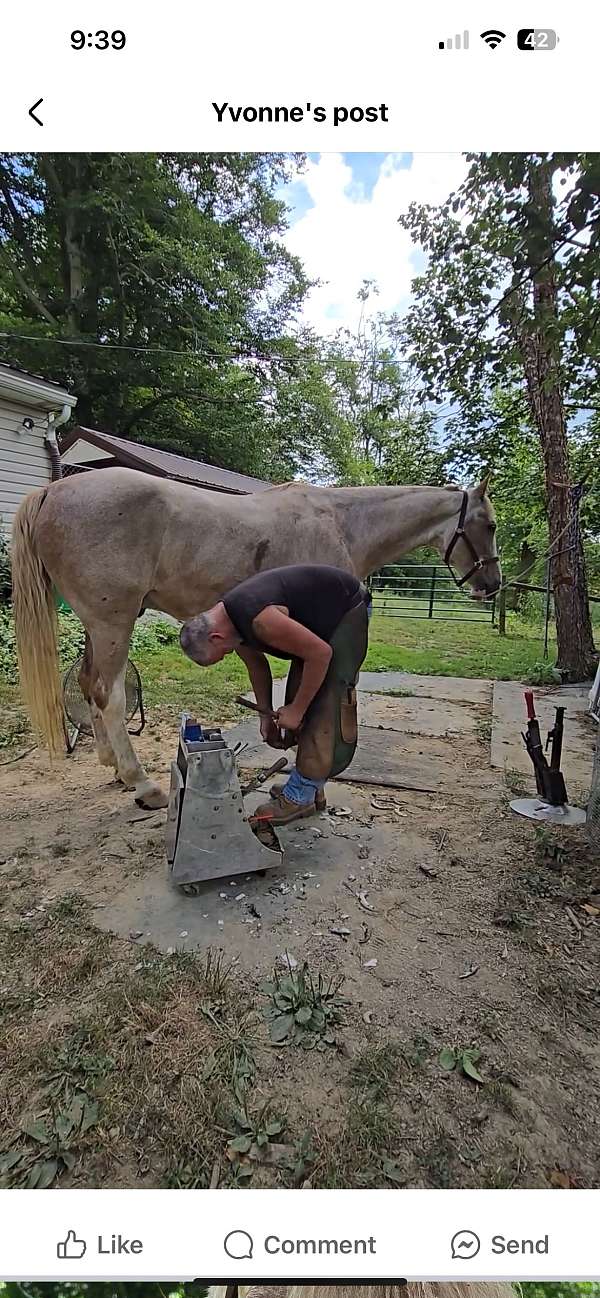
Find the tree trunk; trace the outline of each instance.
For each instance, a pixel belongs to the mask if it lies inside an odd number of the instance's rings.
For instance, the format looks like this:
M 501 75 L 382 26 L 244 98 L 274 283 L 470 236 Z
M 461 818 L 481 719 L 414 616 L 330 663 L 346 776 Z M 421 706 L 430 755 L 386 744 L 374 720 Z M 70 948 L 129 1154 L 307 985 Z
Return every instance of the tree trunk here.
M 560 342 L 558 324 L 558 306 L 553 253 L 555 236 L 551 165 L 542 160 L 529 163 L 530 235 L 527 252 L 533 288 L 533 329 L 521 324 L 517 326 L 530 404 L 542 445 L 551 553 L 551 578 L 554 597 L 558 647 L 557 666 L 565 679 L 575 681 L 588 679 L 595 671 L 595 655 L 587 592 L 584 554 L 577 519 L 578 498 L 570 480 L 567 439 L 562 394 Z
M 518 582 L 522 578 L 529 583 L 533 582 L 532 570 L 537 558 L 536 554 L 531 548 L 526 540 L 521 543 L 520 553 L 515 574 L 515 581 Z M 523 602 L 525 592 L 521 591 L 516 587 L 510 587 L 506 605 L 514 611 L 518 612 Z

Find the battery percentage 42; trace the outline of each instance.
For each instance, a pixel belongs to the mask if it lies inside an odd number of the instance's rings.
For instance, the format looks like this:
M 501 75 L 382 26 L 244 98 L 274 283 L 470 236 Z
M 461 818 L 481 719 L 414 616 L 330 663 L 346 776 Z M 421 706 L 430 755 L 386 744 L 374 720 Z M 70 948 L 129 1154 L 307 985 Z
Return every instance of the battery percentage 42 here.
M 517 40 L 519 50 L 552 50 L 556 47 L 558 40 L 557 32 L 553 29 L 522 29 L 518 31 Z

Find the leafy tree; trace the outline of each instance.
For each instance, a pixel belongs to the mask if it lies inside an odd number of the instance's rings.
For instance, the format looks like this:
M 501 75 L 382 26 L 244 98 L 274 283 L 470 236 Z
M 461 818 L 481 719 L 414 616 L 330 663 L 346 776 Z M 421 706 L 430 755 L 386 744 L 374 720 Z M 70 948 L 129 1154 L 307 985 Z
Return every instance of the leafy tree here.
M 521 1285 L 523 1292 L 524 1298 L 600 1298 L 600 1283 L 596 1281 L 588 1282 L 526 1282 Z
M 444 483 L 447 458 L 437 438 L 432 415 L 422 408 L 420 383 L 416 372 L 403 355 L 397 320 L 378 313 L 367 316 L 365 306 L 377 287 L 367 280 L 358 294 L 361 309 L 357 331 L 340 330 L 330 344 L 324 364 L 326 380 L 332 392 L 338 419 L 328 448 L 330 472 L 337 482 L 347 484 Z
M 461 440 L 481 449 L 499 429 L 492 404 L 496 390 L 516 392 L 515 420 L 527 420 L 538 437 L 544 474 L 544 493 L 550 543 L 553 548 L 552 573 L 557 624 L 558 664 L 566 677 L 583 678 L 595 668 L 581 538 L 570 524 L 574 508 L 572 467 L 581 438 L 576 423 L 595 402 L 599 354 L 597 293 L 600 276 L 600 161 L 597 156 L 554 154 L 474 154 L 465 184 L 439 208 L 412 205 L 399 221 L 429 253 L 428 267 L 415 283 L 415 300 L 405 323 L 405 339 L 430 398 L 449 399 L 461 417 Z M 566 432 L 571 421 L 571 446 Z
M 35 341 L 0 340 L 7 359 L 71 387 L 78 394 L 76 421 L 250 472 L 267 471 L 269 438 L 265 437 L 266 393 L 276 391 L 287 364 L 278 358 L 290 346 L 285 334 L 309 287 L 299 261 L 288 253 L 281 238 L 286 225 L 286 208 L 275 192 L 302 160 L 279 154 L 120 154 L 0 154 L 0 331 L 29 336 Z

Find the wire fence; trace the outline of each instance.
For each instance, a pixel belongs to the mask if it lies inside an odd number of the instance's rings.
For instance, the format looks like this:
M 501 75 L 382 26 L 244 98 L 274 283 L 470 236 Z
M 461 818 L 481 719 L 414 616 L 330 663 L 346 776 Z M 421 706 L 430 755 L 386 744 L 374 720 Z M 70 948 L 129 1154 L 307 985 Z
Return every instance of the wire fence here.
M 370 577 L 368 583 L 373 599 L 373 610 L 385 616 L 421 620 L 467 621 L 495 626 L 495 599 L 478 602 L 473 600 L 462 590 L 457 587 L 449 571 L 442 566 L 411 563 L 384 566 Z
M 549 579 L 549 571 L 547 566 L 545 586 L 535 585 L 516 580 L 501 589 L 498 600 L 498 614 L 497 621 L 499 634 L 503 636 L 507 634 L 507 614 L 520 612 L 518 601 L 512 608 L 507 602 L 507 592 L 513 591 L 515 596 L 528 596 L 543 597 L 540 607 L 540 616 L 542 625 L 543 651 L 544 659 L 549 657 L 549 640 L 555 619 L 554 598 Z M 600 596 L 588 593 L 588 601 L 592 611 L 593 621 L 596 622 L 597 616 L 596 610 L 600 607 Z

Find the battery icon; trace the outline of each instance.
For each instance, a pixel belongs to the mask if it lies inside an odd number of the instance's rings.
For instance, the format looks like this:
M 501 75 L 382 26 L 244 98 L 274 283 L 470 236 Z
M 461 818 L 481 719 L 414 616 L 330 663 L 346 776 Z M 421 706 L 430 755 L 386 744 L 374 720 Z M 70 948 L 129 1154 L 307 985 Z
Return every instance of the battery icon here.
M 551 50 L 555 49 L 558 41 L 558 37 L 555 29 L 522 29 L 518 31 L 517 40 L 518 49 L 523 50 Z

